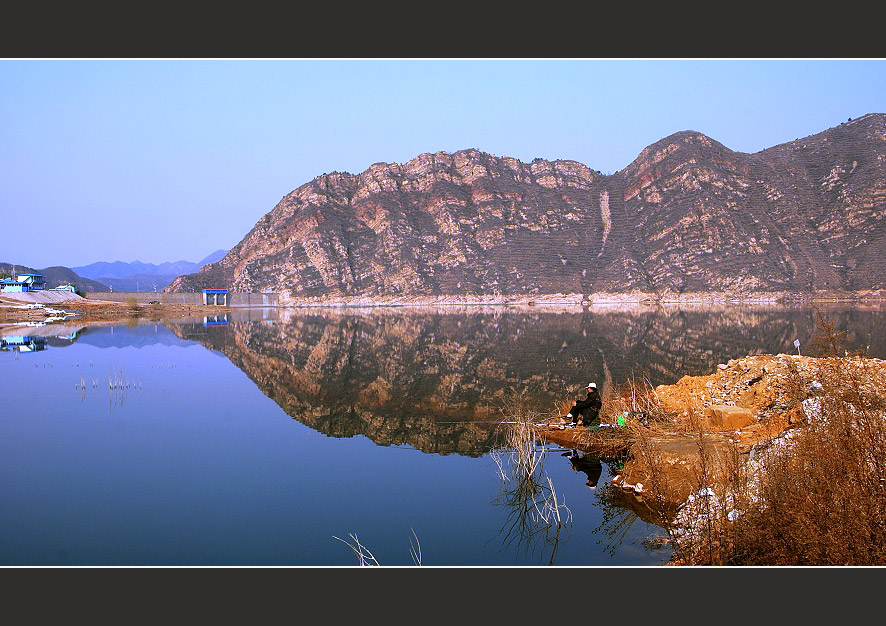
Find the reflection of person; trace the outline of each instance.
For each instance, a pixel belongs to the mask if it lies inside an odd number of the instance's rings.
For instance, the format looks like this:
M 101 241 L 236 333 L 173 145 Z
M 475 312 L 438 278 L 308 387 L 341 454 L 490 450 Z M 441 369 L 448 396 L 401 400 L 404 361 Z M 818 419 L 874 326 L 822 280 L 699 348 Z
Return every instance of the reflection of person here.
M 589 428 L 599 427 L 599 414 L 602 404 L 599 394 L 597 392 L 596 383 L 590 382 L 587 388 L 587 396 L 585 400 L 577 401 L 569 411 L 566 417 L 567 420 L 571 419 L 571 424 L 567 425 L 569 427 L 575 427 L 578 423 L 580 416 L 582 419 L 582 423 Z
M 574 471 L 581 471 L 587 474 L 589 480 L 587 484 L 591 489 L 595 489 L 602 473 L 603 468 L 602 463 L 599 459 L 582 454 L 575 450 L 573 450 L 569 457 Z

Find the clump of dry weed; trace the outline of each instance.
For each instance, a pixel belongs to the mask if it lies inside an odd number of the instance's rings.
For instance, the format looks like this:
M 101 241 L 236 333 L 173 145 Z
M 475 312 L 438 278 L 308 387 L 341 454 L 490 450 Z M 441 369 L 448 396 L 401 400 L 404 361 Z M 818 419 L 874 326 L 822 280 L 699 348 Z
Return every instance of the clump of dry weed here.
M 545 471 L 544 466 L 547 455 L 547 447 L 540 432 L 546 420 L 546 416 L 530 409 L 525 395 L 514 392 L 500 409 L 504 417 L 498 427 L 501 443 L 489 453 L 496 465 L 498 475 L 502 483 L 502 490 L 495 502 L 509 511 L 501 531 L 506 544 L 515 543 L 530 551 L 541 547 L 542 553 L 550 550 L 549 563 L 553 564 L 559 542 L 561 530 L 572 522 L 572 513 L 558 494 L 552 480 Z
M 886 400 L 871 361 L 852 356 L 843 347 L 841 334 L 820 318 L 815 344 L 820 354 L 813 396 L 800 399 L 807 395 L 799 375 L 796 381 L 796 400 L 801 401 L 806 418 L 803 425 L 752 451 L 749 461 L 736 464 L 730 479 L 700 491 L 681 510 L 682 519 L 677 529 L 676 553 L 681 563 L 692 565 L 886 565 Z

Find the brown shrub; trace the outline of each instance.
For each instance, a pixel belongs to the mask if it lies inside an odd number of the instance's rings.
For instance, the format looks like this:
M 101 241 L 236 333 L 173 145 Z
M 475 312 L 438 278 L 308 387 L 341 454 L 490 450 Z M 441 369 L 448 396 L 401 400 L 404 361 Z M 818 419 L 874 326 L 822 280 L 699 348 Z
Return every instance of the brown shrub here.
M 846 403 L 841 396 L 822 396 L 821 414 L 801 430 L 792 445 L 767 456 L 765 475 L 761 481 L 759 501 L 735 523 L 736 545 L 729 563 L 749 565 L 886 565 L 886 489 L 884 485 L 884 462 L 886 458 L 886 431 L 882 412 Z
M 781 565 L 804 566 L 842 565 L 863 566 L 886 565 L 886 410 L 882 384 L 870 361 L 848 356 L 832 326 L 821 320 L 817 346 L 825 358 L 819 359 L 817 378 L 821 385 L 816 396 L 805 403 L 807 419 L 803 427 L 794 430 L 788 444 L 773 446 L 760 453 L 761 469 L 756 477 L 737 477 L 727 487 L 720 502 L 730 502 L 714 518 L 722 523 L 710 525 L 710 518 L 700 514 L 688 523 L 696 526 L 695 542 L 680 553 L 684 563 L 695 565 Z M 741 512 L 732 523 L 724 523 L 726 508 Z M 749 489 L 749 479 L 754 478 L 755 488 Z

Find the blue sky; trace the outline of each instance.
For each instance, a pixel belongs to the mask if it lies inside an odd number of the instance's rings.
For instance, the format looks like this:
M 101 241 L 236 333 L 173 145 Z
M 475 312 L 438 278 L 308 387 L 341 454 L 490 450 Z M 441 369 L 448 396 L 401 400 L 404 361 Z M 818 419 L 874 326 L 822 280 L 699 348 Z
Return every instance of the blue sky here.
M 617 59 L 324 59 L 261 60 L 193 59 L 0 59 L 0 216 L 19 236 L 4 236 L 0 242 L 0 261 L 40 268 L 56 265 L 72 267 L 99 261 L 197 261 L 218 248 L 231 248 L 285 195 L 324 172 L 345 171 L 358 174 L 377 162 L 404 163 L 422 153 L 472 148 L 529 162 L 535 158 L 576 160 L 607 174 L 625 168 L 646 146 L 682 129 L 702 132 L 735 151 L 754 152 L 834 127 L 850 118 L 886 111 L 886 59 Z

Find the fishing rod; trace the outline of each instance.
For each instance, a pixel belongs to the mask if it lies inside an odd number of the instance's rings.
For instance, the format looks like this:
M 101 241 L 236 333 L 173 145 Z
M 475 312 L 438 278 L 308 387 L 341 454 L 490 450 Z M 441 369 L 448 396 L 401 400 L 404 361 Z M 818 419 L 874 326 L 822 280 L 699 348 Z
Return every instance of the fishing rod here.
M 483 424 L 492 426 L 502 424 L 520 424 L 524 422 L 512 421 L 493 422 L 482 420 L 467 420 L 465 421 L 437 421 L 433 423 L 438 424 Z M 548 424 L 540 423 L 533 423 L 533 425 L 539 426 L 543 426 Z

